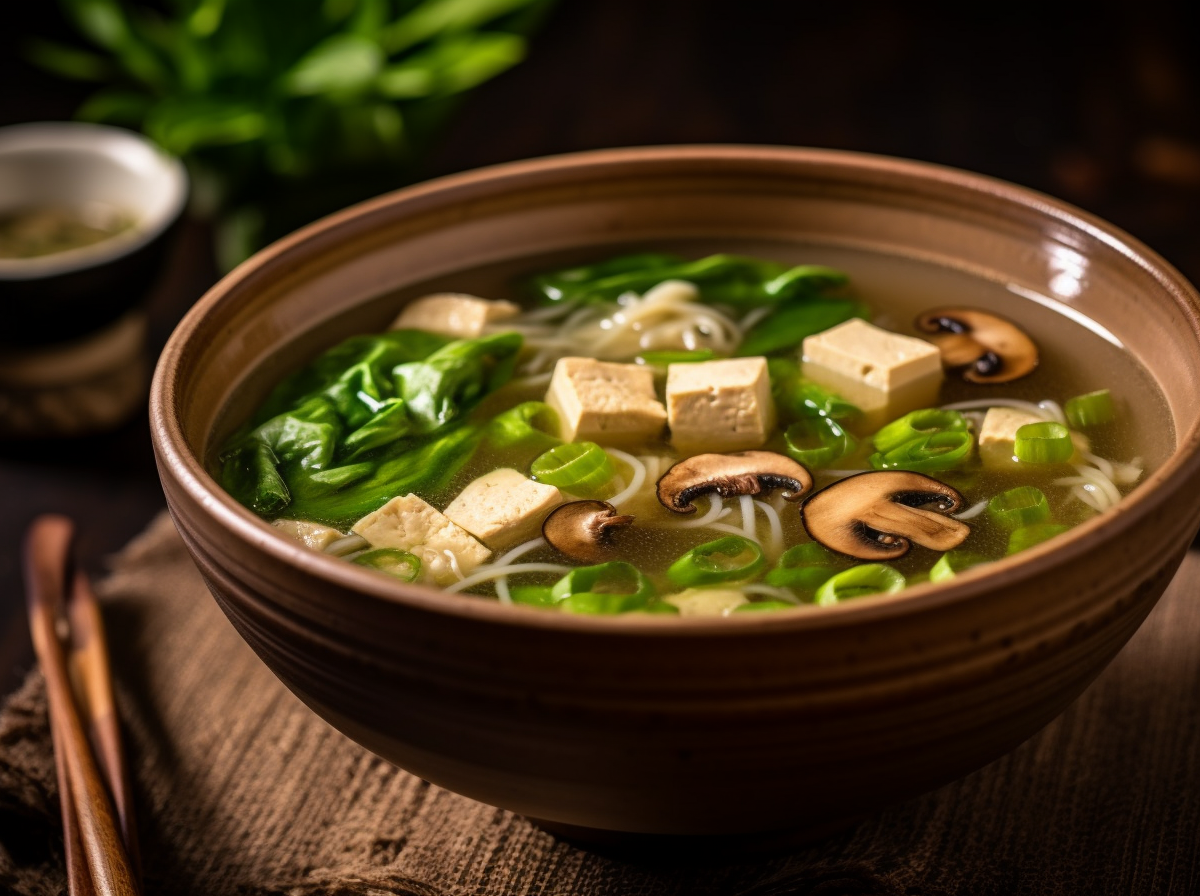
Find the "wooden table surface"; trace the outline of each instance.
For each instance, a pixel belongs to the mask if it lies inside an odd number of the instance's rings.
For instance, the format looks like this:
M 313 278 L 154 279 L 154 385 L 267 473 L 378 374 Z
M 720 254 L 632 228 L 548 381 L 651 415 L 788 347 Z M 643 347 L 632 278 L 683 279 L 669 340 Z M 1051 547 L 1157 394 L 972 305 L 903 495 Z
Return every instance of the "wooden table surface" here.
M 523 64 L 480 89 L 466 103 L 425 173 L 430 176 L 526 157 L 622 145 L 726 142 L 831 147 L 897 155 L 974 170 L 1050 193 L 1110 220 L 1158 250 L 1193 280 L 1200 279 L 1200 57 L 1193 45 L 1192 16 L 1183 3 L 1091 4 L 1086 16 L 1055 9 L 1023 14 L 1010 7 L 900 9 L 900 4 L 783 4 L 669 0 L 562 0 Z M 115 432 L 93 438 L 0 444 L 0 687 L 10 690 L 32 663 L 24 617 L 18 549 L 23 530 L 36 514 L 58 510 L 79 521 L 81 559 L 94 572 L 163 506 L 143 414 Z M 69 118 L 87 91 L 35 71 L 19 54 L 25 37 L 63 31 L 52 3 L 27 10 L 23 24 L 0 35 L 0 124 Z M 153 350 L 159 349 L 176 321 L 216 278 L 208 227 L 187 221 L 164 278 L 150 299 Z

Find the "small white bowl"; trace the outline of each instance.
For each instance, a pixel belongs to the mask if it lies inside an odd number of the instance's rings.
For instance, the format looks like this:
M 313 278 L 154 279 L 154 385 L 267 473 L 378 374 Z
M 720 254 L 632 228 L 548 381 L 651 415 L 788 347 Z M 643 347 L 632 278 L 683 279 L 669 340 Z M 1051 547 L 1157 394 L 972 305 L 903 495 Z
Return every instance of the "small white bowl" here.
M 69 341 L 102 328 L 122 316 L 143 297 L 158 270 L 167 234 L 184 210 L 189 182 L 182 164 L 136 133 L 108 126 L 67 122 L 46 122 L 0 128 L 0 216 L 25 208 L 49 207 L 75 209 L 108 207 L 129 215 L 135 223 L 127 230 L 88 246 L 33 258 L 0 258 L 0 295 L 8 319 L 0 343 L 23 346 Z

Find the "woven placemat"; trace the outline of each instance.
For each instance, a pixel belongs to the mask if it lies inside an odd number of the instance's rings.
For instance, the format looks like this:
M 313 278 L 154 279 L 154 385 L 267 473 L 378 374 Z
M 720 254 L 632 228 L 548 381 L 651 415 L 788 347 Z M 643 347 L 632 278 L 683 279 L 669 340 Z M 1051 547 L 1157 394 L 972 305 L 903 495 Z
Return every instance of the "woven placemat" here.
M 280 684 L 237 635 L 212 601 L 165 514 L 121 553 L 100 589 L 135 782 L 147 893 L 450 896 L 513 894 L 704 896 L 990 894 L 1200 894 L 1200 552 L 1190 551 L 1180 574 L 1146 624 L 1095 684 L 1057 721 L 1010 755 L 949 787 L 881 813 L 839 836 L 785 854 L 716 858 L 670 855 L 618 859 L 575 848 L 514 815 L 437 788 L 377 758 L 326 725 Z M 17 894 L 65 893 L 61 836 L 43 681 L 35 670 L 0 713 L 0 890 Z

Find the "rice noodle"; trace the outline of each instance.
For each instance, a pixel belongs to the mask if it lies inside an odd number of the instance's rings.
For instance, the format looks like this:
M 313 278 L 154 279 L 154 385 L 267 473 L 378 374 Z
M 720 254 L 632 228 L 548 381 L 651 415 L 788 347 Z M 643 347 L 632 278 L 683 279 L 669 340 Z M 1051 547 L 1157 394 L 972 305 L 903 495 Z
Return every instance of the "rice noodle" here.
M 710 526 L 718 520 L 730 514 L 732 510 L 723 506 L 723 501 L 718 497 L 714 496 L 709 499 L 709 509 L 703 516 L 680 522 L 660 522 L 655 524 L 657 528 L 702 528 Z
M 743 495 L 739 497 L 739 502 L 742 518 L 742 526 L 743 534 L 749 539 L 756 540 L 757 528 L 755 517 L 755 509 L 753 499 L 747 495 Z
M 543 563 L 528 563 L 499 566 L 492 564 L 485 566 L 478 567 L 475 572 L 459 581 L 445 587 L 444 591 L 451 593 L 460 592 L 483 582 L 502 576 L 506 576 L 521 573 L 549 573 L 561 575 L 565 575 L 571 571 L 572 567 L 561 564 Z
M 496 595 L 501 604 L 511 604 L 512 600 L 511 593 L 508 586 L 508 577 L 505 575 L 496 579 L 495 586 Z
M 987 498 L 968 508 L 962 512 L 952 516 L 958 520 L 967 520 L 972 519 L 980 515 L 986 508 L 989 502 Z
M 1024 411 L 1043 420 L 1054 421 L 1054 413 L 1032 402 L 1015 399 L 992 398 L 994 399 L 979 399 L 952 403 L 940 406 L 944 410 L 972 410 L 981 409 L 985 410 L 992 407 L 1006 407 Z
M 518 558 L 539 548 L 547 545 L 547 543 L 544 537 L 540 536 L 517 545 L 494 561 L 490 565 L 494 567 L 504 566 L 510 564 Z
M 1037 403 L 1037 406 L 1052 417 L 1053 421 L 1061 424 L 1067 426 L 1067 418 L 1061 406 L 1057 402 L 1047 399 Z
M 619 507 L 628 500 L 639 492 L 647 478 L 647 469 L 645 464 L 635 456 L 621 450 L 613 448 L 604 448 L 606 453 L 618 459 L 631 469 L 632 477 L 627 487 L 622 489 L 613 497 L 607 500 L 613 507 Z
M 762 320 L 776 309 L 774 305 L 764 305 L 757 308 L 752 309 L 739 320 L 738 324 L 744 332 L 747 331 Z
M 707 528 L 740 536 L 745 537 L 745 528 L 726 523 L 716 522 L 708 525 Z M 751 540 L 756 540 L 751 536 Z
M 771 560 L 783 552 L 783 537 L 781 521 L 779 515 L 771 505 L 765 501 L 755 500 L 755 504 L 763 513 L 767 520 L 770 540 L 767 552 Z
M 458 580 L 462 580 L 464 576 L 456 554 L 451 549 L 444 549 L 442 552 L 448 559 L 451 570 Z

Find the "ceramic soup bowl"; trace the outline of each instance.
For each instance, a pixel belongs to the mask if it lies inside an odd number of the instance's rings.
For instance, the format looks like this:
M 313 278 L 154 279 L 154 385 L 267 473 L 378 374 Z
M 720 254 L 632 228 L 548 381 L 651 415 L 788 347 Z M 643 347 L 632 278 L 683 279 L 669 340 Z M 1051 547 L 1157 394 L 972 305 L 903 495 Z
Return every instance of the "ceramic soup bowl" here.
M 1176 271 L 1128 234 L 1056 200 L 988 178 L 917 163 L 848 153 L 753 147 L 670 147 L 606 151 L 505 165 L 412 187 L 328 217 L 263 251 L 215 286 L 178 327 L 158 365 L 151 402 L 154 446 L 169 509 L 209 588 L 238 631 L 282 681 L 325 720 L 380 756 L 439 785 L 564 830 L 674 835 L 735 835 L 794 830 L 816 833 L 943 784 L 1004 754 L 1052 720 L 1095 678 L 1146 617 L 1175 571 L 1200 522 L 1200 297 Z M 430 290 L 499 290 L 506 276 L 644 246 L 671 247 L 693 255 L 724 250 L 779 258 L 846 261 L 872 297 L 899 271 L 918 270 L 931 282 L 983 284 L 978 302 L 1034 308 L 1045 319 L 1047 343 L 1069 351 L 1078 331 L 1141 365 L 1151 392 L 1128 402 L 1149 472 L 1127 498 L 1058 538 L 940 584 L 818 608 L 714 618 L 578 617 L 409 585 L 301 547 L 231 499 L 211 475 L 216 449 L 281 376 L 348 334 L 383 329 L 406 300 Z M 1102 379 L 1110 358 L 1086 354 L 1071 361 Z

